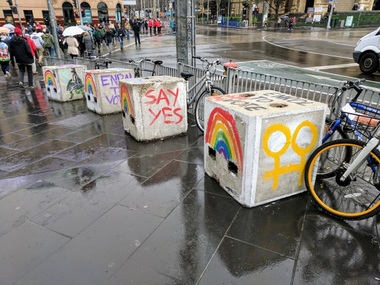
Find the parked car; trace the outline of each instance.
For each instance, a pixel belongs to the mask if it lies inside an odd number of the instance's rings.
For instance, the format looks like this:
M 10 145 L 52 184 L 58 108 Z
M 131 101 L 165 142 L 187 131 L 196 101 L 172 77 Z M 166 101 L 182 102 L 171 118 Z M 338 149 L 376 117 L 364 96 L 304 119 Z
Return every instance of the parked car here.
M 380 26 L 378 29 L 362 37 L 358 42 L 354 50 L 353 54 L 353 58 L 356 63 L 358 63 L 361 71 L 366 74 L 371 74 L 375 72 L 380 71 Z

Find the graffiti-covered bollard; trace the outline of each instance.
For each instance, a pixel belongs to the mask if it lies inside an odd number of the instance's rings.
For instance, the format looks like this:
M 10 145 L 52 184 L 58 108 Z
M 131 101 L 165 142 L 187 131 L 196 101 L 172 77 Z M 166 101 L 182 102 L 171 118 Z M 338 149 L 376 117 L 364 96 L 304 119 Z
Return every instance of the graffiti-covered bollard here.
M 83 77 L 83 73 L 86 69 L 86 66 L 82 65 L 76 65 L 68 64 L 70 65 L 52 66 L 43 66 L 43 72 L 45 87 L 48 98 L 57 101 L 61 102 L 65 102 L 79 99 L 83 99 L 84 91 Z
M 133 69 L 113 68 L 107 69 L 86 70 L 84 78 L 84 87 L 87 106 L 88 109 L 98 114 L 108 114 L 121 112 L 120 101 L 120 96 L 119 81 L 133 78 Z
M 166 76 L 153 76 L 155 77 L 136 78 L 129 80 L 120 80 L 121 103 L 123 118 L 123 123 L 125 131 L 131 134 L 137 141 L 146 141 L 164 138 L 181 134 L 187 132 L 187 115 L 186 92 L 186 86 L 185 81 L 181 78 Z
M 252 207 L 302 192 L 306 190 L 303 180 L 303 170 L 308 157 L 319 144 L 322 138 L 326 109 L 326 105 L 301 98 L 270 90 L 241 93 L 207 98 L 205 105 L 205 118 L 208 118 L 205 128 L 204 141 L 205 171 L 211 177 L 215 178 L 228 193 L 244 206 Z

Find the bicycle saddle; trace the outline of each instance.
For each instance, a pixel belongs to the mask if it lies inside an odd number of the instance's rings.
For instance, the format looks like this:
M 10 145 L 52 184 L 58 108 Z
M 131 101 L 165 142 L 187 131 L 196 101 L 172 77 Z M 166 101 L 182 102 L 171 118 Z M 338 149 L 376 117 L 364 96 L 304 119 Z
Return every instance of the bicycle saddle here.
M 161 65 L 163 62 L 164 61 L 158 60 L 157 60 L 153 62 L 155 65 Z
M 183 79 L 187 80 L 193 76 L 195 75 L 190 73 L 185 72 L 181 72 L 180 74 L 182 78 L 185 78 Z

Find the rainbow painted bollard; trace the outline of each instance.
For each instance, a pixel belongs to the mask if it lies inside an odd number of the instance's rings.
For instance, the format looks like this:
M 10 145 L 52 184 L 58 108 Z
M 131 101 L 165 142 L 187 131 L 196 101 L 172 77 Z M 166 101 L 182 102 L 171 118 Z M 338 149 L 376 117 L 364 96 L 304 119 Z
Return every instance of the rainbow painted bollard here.
M 86 66 L 82 65 L 78 65 L 68 64 L 69 65 L 53 66 L 45 66 L 42 68 L 44 79 L 45 87 L 48 98 L 57 101 L 61 102 L 65 102 L 74 100 L 83 99 L 84 93 L 83 73 L 86 69 Z
M 136 78 L 130 80 L 120 80 L 121 103 L 123 119 L 123 124 L 125 131 L 129 133 L 138 141 L 147 141 L 165 138 L 182 134 L 187 132 L 187 114 L 186 91 L 186 85 L 184 79 L 176 77 L 164 76 L 156 76 L 152 77 Z
M 84 77 L 84 87 L 87 106 L 88 109 L 98 114 L 108 114 L 121 112 L 120 101 L 120 96 L 119 81 L 133 78 L 134 73 L 132 69 L 116 68 L 105 69 L 87 70 Z
M 211 177 L 215 178 L 224 189 L 241 204 L 246 207 L 252 207 L 283 198 L 305 191 L 303 179 L 303 170 L 308 157 L 315 148 L 319 146 L 322 137 L 327 105 L 270 90 L 233 94 L 207 98 L 205 105 L 205 117 L 208 118 L 205 126 L 204 143 L 205 171 Z

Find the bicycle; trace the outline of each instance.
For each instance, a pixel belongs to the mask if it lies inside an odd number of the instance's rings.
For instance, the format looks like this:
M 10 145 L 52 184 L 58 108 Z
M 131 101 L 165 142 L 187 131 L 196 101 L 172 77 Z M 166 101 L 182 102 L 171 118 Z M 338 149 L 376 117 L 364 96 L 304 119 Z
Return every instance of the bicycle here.
M 193 56 L 193 58 L 201 61 L 204 65 L 205 74 L 201 78 L 197 79 L 197 82 L 191 87 L 189 87 L 189 79 L 195 75 L 187 72 L 180 72 L 181 77 L 185 79 L 186 83 L 187 105 L 189 110 L 191 105 L 195 102 L 194 112 L 196 123 L 199 129 L 204 133 L 204 107 L 205 97 L 212 96 L 217 96 L 226 94 L 226 92 L 221 88 L 214 86 L 214 83 L 212 79 L 216 72 L 216 66 L 222 64 L 218 59 L 214 61 L 209 61 L 203 57 Z
M 359 137 L 334 140 L 323 144 L 314 151 L 306 162 L 304 177 L 306 187 L 312 198 L 321 210 L 337 218 L 348 220 L 357 220 L 371 217 L 380 212 L 380 151 L 377 149 L 380 144 L 380 126 L 379 122 L 380 114 L 380 109 L 355 102 L 353 105 L 352 101 L 348 104 L 357 108 L 353 112 L 344 111 L 348 116 L 350 120 L 356 122 L 354 130 L 362 136 L 369 139 L 368 141 L 361 140 Z
M 110 59 L 103 57 L 94 57 L 90 60 L 94 62 L 94 67 L 95 69 L 108 68 L 111 63 L 112 65 L 112 61 Z
M 159 66 L 163 64 L 163 61 L 159 60 L 156 60 L 154 61 L 150 59 L 145 58 L 137 62 L 135 60 L 131 59 L 128 62 L 134 65 L 134 77 L 142 77 L 142 72 L 147 72 L 150 74 L 148 75 L 155 76 L 156 74 L 156 70 L 158 65 Z M 153 69 L 143 69 L 139 66 L 144 62 L 153 62 L 154 66 L 153 65 Z

